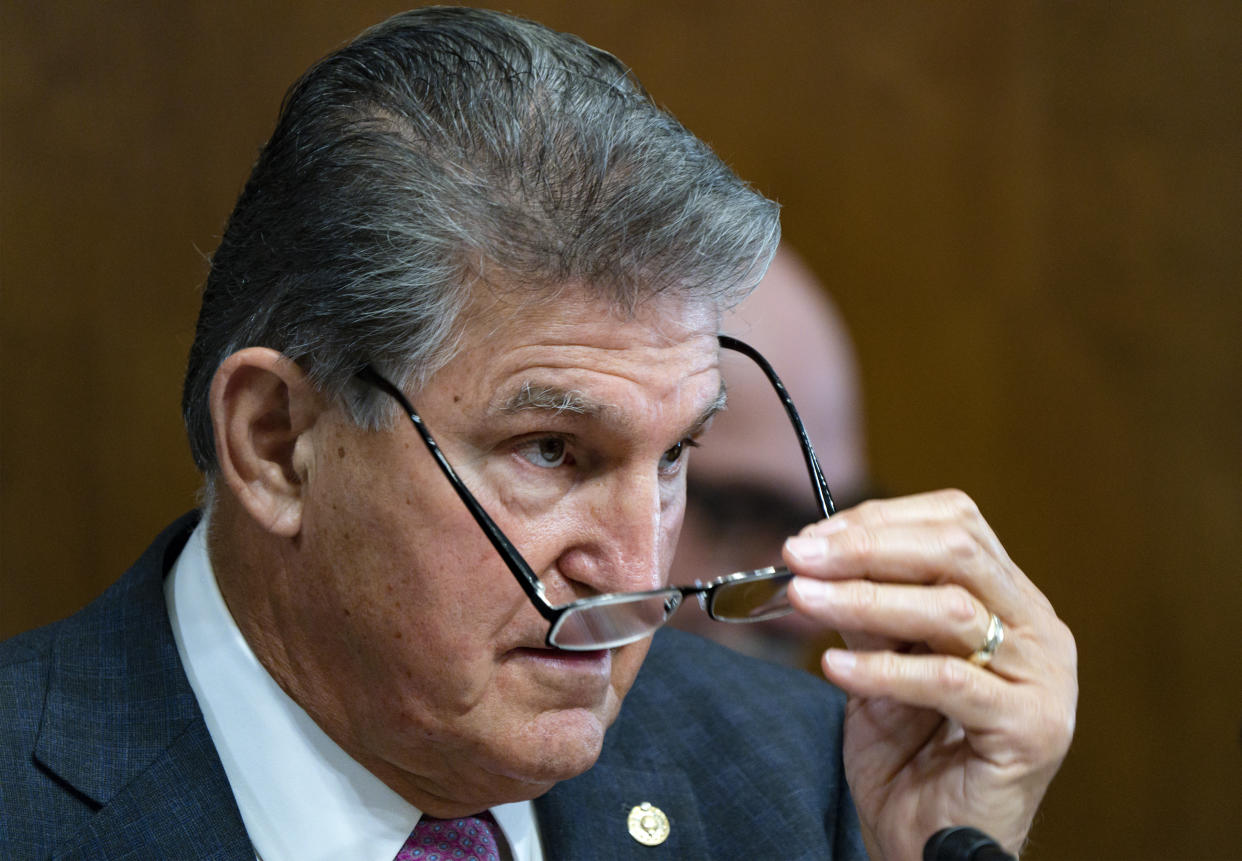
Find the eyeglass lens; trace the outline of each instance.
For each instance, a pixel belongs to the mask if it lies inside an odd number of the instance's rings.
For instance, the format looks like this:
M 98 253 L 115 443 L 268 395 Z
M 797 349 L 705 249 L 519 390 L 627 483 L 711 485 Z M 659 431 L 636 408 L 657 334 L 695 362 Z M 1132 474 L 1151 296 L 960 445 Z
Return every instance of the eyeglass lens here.
M 549 645 L 568 650 L 591 650 L 617 647 L 643 638 L 664 624 L 681 603 L 681 591 L 694 592 L 703 590 L 707 597 L 705 608 L 711 617 L 722 622 L 745 623 L 769 620 L 793 612 L 787 598 L 787 586 L 794 575 L 784 567 L 737 573 L 720 579 L 705 587 L 676 587 L 655 592 L 611 595 L 603 603 L 588 599 L 579 606 L 570 605 L 565 608 L 549 633 Z
M 618 596 L 618 600 L 602 604 L 586 603 L 582 607 L 567 607 L 550 631 L 548 637 L 548 644 L 566 650 L 590 650 L 614 648 L 642 639 L 664 624 L 681 603 L 680 593 L 674 590 Z
M 713 619 L 725 622 L 757 622 L 775 618 L 793 612 L 787 596 L 787 587 L 793 576 L 787 568 L 771 568 L 722 579 L 709 594 L 706 610 Z

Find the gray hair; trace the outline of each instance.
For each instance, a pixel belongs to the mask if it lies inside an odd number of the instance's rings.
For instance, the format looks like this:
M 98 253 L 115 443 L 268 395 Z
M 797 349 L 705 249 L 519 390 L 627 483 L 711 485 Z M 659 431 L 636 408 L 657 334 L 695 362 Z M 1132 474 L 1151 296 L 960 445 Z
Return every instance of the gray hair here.
M 309 69 L 285 97 L 275 131 L 256 162 L 212 260 L 185 380 L 183 411 L 195 463 L 211 479 L 217 467 L 208 396 L 214 372 L 228 355 L 248 346 L 269 346 L 298 364 L 317 388 L 345 405 L 355 423 L 379 427 L 393 414 L 387 400 L 351 383 L 359 370 L 371 363 L 404 388 L 417 387 L 451 358 L 464 309 L 492 270 L 501 273 L 505 290 L 527 290 L 540 297 L 568 283 L 582 284 L 630 311 L 650 295 L 668 291 L 732 306 L 759 281 L 779 240 L 778 208 L 738 179 L 711 150 L 660 108 L 619 60 L 571 35 L 555 33 L 535 23 L 484 10 L 433 7 L 401 14 L 375 27 Z

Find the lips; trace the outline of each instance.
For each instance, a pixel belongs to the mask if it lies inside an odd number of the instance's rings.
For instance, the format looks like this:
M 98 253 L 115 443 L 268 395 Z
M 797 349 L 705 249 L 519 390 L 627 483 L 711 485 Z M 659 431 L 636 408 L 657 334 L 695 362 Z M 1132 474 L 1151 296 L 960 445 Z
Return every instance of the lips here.
M 548 648 L 521 647 L 512 650 L 508 656 L 511 666 L 524 668 L 529 678 L 544 687 L 556 689 L 592 690 L 609 681 L 613 667 L 613 656 L 611 650 L 600 650 L 585 652 L 574 652 Z
M 585 670 L 608 669 L 611 663 L 611 650 L 569 651 L 544 647 L 523 647 L 512 650 L 514 655 L 534 660 L 553 666 L 560 666 L 567 670 Z

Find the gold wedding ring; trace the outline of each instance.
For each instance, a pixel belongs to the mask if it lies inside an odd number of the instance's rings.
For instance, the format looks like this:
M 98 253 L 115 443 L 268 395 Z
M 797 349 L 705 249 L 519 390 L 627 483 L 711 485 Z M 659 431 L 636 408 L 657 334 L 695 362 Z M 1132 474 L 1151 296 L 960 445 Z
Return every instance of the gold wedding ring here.
M 969 657 L 971 663 L 981 667 L 987 667 L 993 659 L 998 649 L 1004 640 L 1004 628 L 996 613 L 991 613 L 983 645 Z

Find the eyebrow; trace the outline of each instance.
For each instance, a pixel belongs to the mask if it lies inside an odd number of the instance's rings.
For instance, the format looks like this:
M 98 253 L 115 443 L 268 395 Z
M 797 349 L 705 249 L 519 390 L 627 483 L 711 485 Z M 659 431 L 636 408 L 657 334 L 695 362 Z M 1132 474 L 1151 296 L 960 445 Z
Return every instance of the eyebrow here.
M 601 418 L 620 411 L 615 405 L 604 403 L 590 398 L 578 390 L 526 382 L 511 396 L 500 404 L 498 408 L 501 413 L 510 414 L 532 410 L 549 412 L 558 415 L 568 414 L 593 418 Z M 723 380 L 714 400 L 696 417 L 687 430 L 686 436 L 697 436 L 714 416 L 726 408 L 727 394 Z
M 725 382 L 722 380 L 716 396 L 710 404 L 703 410 L 690 427 L 686 436 L 693 437 L 698 436 L 715 415 L 727 408 L 727 392 Z
M 566 413 L 596 417 L 601 416 L 616 407 L 590 399 L 578 390 L 536 384 L 525 382 L 520 389 L 499 406 L 500 411 L 509 414 L 530 410 L 548 411 L 559 415 Z

